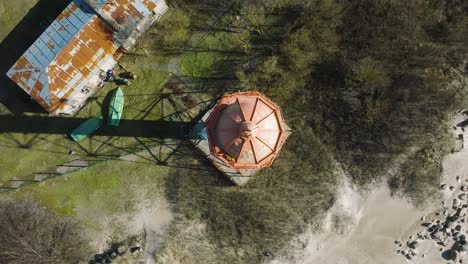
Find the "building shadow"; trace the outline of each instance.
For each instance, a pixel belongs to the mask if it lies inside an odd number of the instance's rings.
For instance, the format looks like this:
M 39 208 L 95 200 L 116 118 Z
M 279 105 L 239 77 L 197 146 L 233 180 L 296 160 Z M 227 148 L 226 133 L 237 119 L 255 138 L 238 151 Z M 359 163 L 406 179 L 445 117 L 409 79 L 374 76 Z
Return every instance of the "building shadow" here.
M 6 73 L 20 57 L 36 40 L 71 1 L 72 0 L 39 0 L 35 6 L 34 6 L 5 38 L 0 44 L 0 103 L 2 104 L 13 113 L 17 115 L 27 112 L 45 113 L 45 110 L 37 104 L 34 100 L 30 100 L 30 96 L 20 88 L 6 76 Z
M 131 137 L 171 138 L 177 139 L 181 139 L 185 138 L 185 131 L 189 122 L 178 121 L 156 120 L 136 120 L 122 119 L 118 127 L 109 127 L 104 125 L 92 135 L 104 136 Z M 42 116 L 24 116 L 0 115 L 0 133 L 12 133 L 35 134 L 68 134 L 81 124 L 87 120 L 87 118 L 77 118 Z

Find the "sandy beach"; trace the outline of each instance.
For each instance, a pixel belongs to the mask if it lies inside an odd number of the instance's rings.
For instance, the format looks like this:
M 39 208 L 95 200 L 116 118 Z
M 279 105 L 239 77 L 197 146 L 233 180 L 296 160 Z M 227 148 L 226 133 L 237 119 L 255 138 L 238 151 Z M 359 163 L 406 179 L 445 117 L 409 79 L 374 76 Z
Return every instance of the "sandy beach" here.
M 366 193 L 361 193 L 344 177 L 343 183 L 337 191 L 338 195 L 336 203 L 328 212 L 322 223 L 321 232 L 307 232 L 298 237 L 291 242 L 288 256 L 282 256 L 274 260 L 271 264 L 284 263 L 300 263 L 307 264 L 316 263 L 359 264 L 368 263 L 463 263 L 468 261 L 466 253 L 459 250 L 457 260 L 450 260 L 448 256 L 450 249 L 455 247 L 459 236 L 466 233 L 468 219 L 466 214 L 468 183 L 468 148 L 446 156 L 443 162 L 443 174 L 440 193 L 435 201 L 418 208 L 402 197 L 391 196 L 390 191 L 385 183 L 380 184 Z M 451 218 L 457 216 L 458 219 L 450 229 L 446 226 Z M 458 128 L 454 131 L 454 137 L 463 132 Z M 454 122 L 457 123 L 466 116 L 459 115 Z M 439 231 L 436 227 L 439 223 L 444 227 Z M 410 245 L 413 241 L 417 242 Z

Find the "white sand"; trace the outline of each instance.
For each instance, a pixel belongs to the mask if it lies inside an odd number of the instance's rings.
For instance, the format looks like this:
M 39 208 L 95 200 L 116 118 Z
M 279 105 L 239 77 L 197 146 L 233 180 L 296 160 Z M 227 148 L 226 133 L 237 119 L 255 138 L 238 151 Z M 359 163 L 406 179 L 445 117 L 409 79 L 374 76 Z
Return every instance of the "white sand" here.
M 323 231 L 319 234 L 309 232 L 294 241 L 291 246 L 295 252 L 293 256 L 282 257 L 274 261 L 275 264 L 284 263 L 338 263 L 342 264 L 361 263 L 403 263 L 404 259 L 395 253 L 395 245 L 393 241 L 400 236 L 404 236 L 406 231 L 412 228 L 415 222 L 424 212 L 418 210 L 408 202 L 404 200 L 391 198 L 388 188 L 382 186 L 375 189 L 365 196 L 358 194 L 348 182 L 338 192 L 344 195 L 338 197 L 337 202 L 325 217 L 323 224 Z M 298 244 L 302 244 L 303 250 L 297 250 Z
M 154 254 L 160 247 L 164 234 L 173 218 L 173 215 L 167 202 L 163 197 L 157 197 L 152 199 L 140 199 L 135 209 L 128 212 L 112 215 L 105 215 L 85 207 L 77 208 L 78 217 L 88 218 L 92 216 L 96 217 L 97 221 L 89 236 L 92 237 L 92 247 L 95 248 L 97 253 L 103 252 L 109 248 L 110 243 L 127 239 L 128 237 L 137 236 L 143 233 L 145 234 L 144 249 L 145 264 L 150 264 L 154 263 Z
M 436 219 L 435 212 L 443 212 L 442 201 L 430 203 L 423 208 L 416 208 L 407 200 L 397 197 L 391 197 L 389 190 L 384 183 L 364 195 L 357 192 L 345 179 L 338 192 L 337 201 L 327 214 L 322 223 L 322 229 L 319 233 L 307 232 L 294 239 L 286 249 L 289 253 L 274 260 L 271 264 L 296 263 L 325 263 L 329 264 L 380 263 L 452 263 L 442 258 L 442 248 L 430 239 L 421 241 L 416 251 L 418 255 L 409 261 L 395 251 L 401 248 L 393 242 L 397 240 L 402 241 L 413 241 L 408 238 L 426 229 L 421 226 L 421 217 Z M 453 191 L 448 190 L 440 190 L 442 199 L 451 206 L 452 201 L 460 192 L 460 186 L 468 175 L 468 149 L 448 156 L 443 161 L 444 171 L 442 182 L 455 187 Z M 450 241 L 443 249 L 444 251 L 452 245 L 454 241 Z M 458 116 L 456 122 L 463 118 Z M 465 255 L 464 264 L 468 260 Z M 455 180 L 458 175 L 460 180 Z M 403 242 L 403 248 L 407 248 Z

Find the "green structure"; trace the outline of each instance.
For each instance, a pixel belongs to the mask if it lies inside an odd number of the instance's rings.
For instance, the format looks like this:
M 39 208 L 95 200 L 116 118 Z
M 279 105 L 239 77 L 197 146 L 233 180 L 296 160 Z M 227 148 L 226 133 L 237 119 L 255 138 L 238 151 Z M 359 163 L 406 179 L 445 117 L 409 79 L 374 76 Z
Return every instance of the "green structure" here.
M 119 125 L 123 110 L 124 104 L 124 98 L 123 93 L 121 88 L 119 86 L 115 92 L 112 97 L 110 102 L 108 120 L 108 125 L 111 126 L 117 127 Z
M 75 141 L 80 141 L 88 137 L 89 136 L 98 129 L 102 124 L 102 117 L 93 117 L 84 122 L 71 133 L 71 138 Z

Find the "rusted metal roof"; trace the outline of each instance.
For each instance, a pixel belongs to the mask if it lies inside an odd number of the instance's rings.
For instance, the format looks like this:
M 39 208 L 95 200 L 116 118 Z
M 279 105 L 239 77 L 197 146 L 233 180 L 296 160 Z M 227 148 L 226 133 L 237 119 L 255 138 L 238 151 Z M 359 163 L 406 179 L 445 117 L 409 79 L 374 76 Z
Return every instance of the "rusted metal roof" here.
M 84 90 L 95 88 L 99 82 L 99 73 L 114 66 L 119 55 L 117 51 L 119 47 L 113 38 L 113 30 L 97 16 L 95 12 L 82 4 L 81 0 L 76 0 L 70 4 L 20 58 L 6 74 L 48 111 L 52 113 L 71 113 L 80 108 L 80 104 L 88 98 L 90 92 Z
M 122 42 L 118 35 L 122 35 L 126 38 L 131 35 L 129 47 L 133 45 L 136 38 L 163 13 L 168 9 L 164 0 L 74 0 L 68 6 L 12 67 L 6 74 L 49 112 L 54 114 L 65 113 L 70 114 L 76 112 L 93 92 L 101 80 L 100 75 L 109 69 L 114 67 L 118 58 L 122 55 L 121 47 L 128 49 L 125 45 L 126 41 Z M 135 25 L 137 33 L 132 33 Z M 92 3 L 91 7 L 86 3 Z
M 211 154 L 215 156 L 229 166 L 242 173 L 251 170 L 256 170 L 271 165 L 278 154 L 289 133 L 279 107 L 261 93 L 252 91 L 250 92 L 240 92 L 223 96 L 218 102 L 205 122 L 207 131 Z
M 135 33 L 146 31 L 149 26 L 161 15 L 167 10 L 167 6 L 164 0 L 86 0 L 87 3 L 106 21 L 115 28 L 117 32 L 116 36 L 124 48 L 128 49 L 135 44 L 135 39 L 140 35 Z

